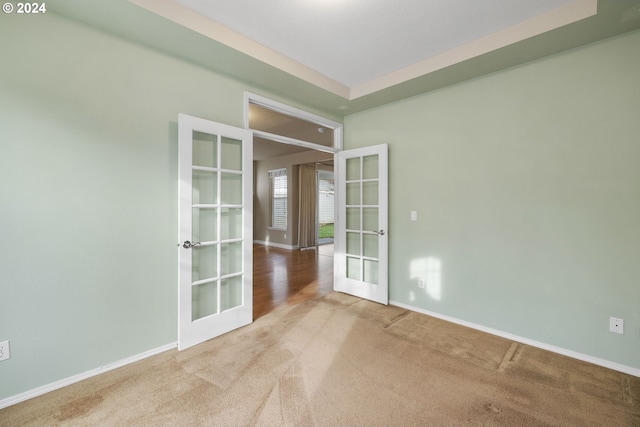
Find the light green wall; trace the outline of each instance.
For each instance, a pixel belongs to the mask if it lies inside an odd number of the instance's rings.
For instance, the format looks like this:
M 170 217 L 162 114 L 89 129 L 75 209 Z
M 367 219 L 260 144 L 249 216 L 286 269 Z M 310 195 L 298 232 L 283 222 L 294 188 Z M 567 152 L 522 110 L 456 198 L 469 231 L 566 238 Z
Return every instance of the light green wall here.
M 350 147 L 389 142 L 391 153 L 391 297 L 398 301 L 640 368 L 637 255 L 640 251 L 640 135 L 639 32 L 348 118 L 345 143 Z M 265 93 L 190 64 L 49 14 L 37 16 L 0 15 L 0 182 L 0 340 L 11 340 L 12 359 L 0 363 L 0 399 L 5 398 L 176 341 L 177 273 L 177 114 L 185 113 L 241 127 L 243 90 Z M 411 261 L 430 257 L 442 260 L 442 298 L 437 301 L 420 292 L 410 274 Z M 624 337 L 606 332 L 609 315 L 624 317 L 627 323 Z M 419 222 L 409 222 L 409 210 L 419 210 Z
M 390 144 L 390 296 L 392 300 L 588 355 L 640 369 L 640 50 L 639 31 L 345 118 L 346 149 L 386 142 Z M 625 335 L 608 333 L 609 316 L 625 318 Z M 418 287 L 418 276 L 426 278 L 430 293 Z M 411 210 L 418 211 L 418 222 L 410 222 Z
M 244 90 L 271 96 L 228 78 L 48 13 L 37 16 L 0 15 L 0 97 L 0 238 L 0 340 L 11 340 L 11 360 L 0 362 L 0 400 L 171 343 L 177 338 L 177 116 L 184 113 L 242 127 Z

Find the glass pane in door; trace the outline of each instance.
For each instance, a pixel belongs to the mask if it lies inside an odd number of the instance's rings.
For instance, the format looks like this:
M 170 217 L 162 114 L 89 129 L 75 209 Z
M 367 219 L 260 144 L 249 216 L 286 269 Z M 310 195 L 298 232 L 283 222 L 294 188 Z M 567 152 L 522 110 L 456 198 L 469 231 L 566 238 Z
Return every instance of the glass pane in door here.
M 192 242 L 212 242 L 217 240 L 217 209 L 213 208 L 192 208 Z
M 198 170 L 192 170 L 192 204 L 213 204 L 217 203 L 217 172 Z
M 242 141 L 230 138 L 223 137 L 221 140 L 221 163 L 220 167 L 224 169 L 237 171 L 241 171 L 242 167 Z
M 360 166 L 360 160 L 359 156 L 354 158 L 346 159 L 346 180 L 349 181 L 357 180 L 361 179 Z
M 214 168 L 217 167 L 217 135 L 193 131 L 192 156 L 192 162 L 193 166 L 198 166 Z
M 222 243 L 220 246 L 220 270 L 221 276 L 242 272 L 242 260 L 243 250 L 242 242 L 235 242 L 231 243 Z
M 192 321 L 217 313 L 217 281 L 214 281 L 198 285 L 192 286 Z
M 360 213 L 361 209 L 358 207 L 354 208 L 346 208 L 346 230 L 360 230 Z
M 221 208 L 221 240 L 236 239 L 244 237 L 242 228 L 243 224 L 242 208 Z
M 363 174 L 362 178 L 366 180 L 367 179 L 378 179 L 378 167 L 379 169 L 378 160 L 378 155 L 369 155 L 371 156 L 366 156 L 362 158 Z
M 357 257 L 351 257 L 347 256 L 347 272 L 346 276 L 351 279 L 356 280 L 362 280 L 361 267 L 361 258 Z
M 242 304 L 242 280 L 241 276 L 237 276 L 221 280 L 220 297 L 220 309 L 222 311 L 237 307 Z
M 363 196 L 362 194 L 363 201 L 363 205 L 378 205 L 378 181 L 367 181 L 363 183 Z
M 363 224 L 362 229 L 368 231 L 377 231 L 379 222 L 378 213 L 378 207 L 368 207 L 363 209 Z
M 360 197 L 360 185 L 359 181 L 354 183 L 346 183 L 346 205 L 360 205 L 361 200 Z
M 214 278 L 217 276 L 217 245 L 211 245 L 207 246 L 194 246 L 191 248 L 192 254 L 192 282 Z
M 242 190 L 242 175 L 231 173 L 222 173 L 221 176 L 222 183 L 221 184 L 221 204 L 227 204 L 238 205 L 242 204 L 243 191 Z
M 350 255 L 360 255 L 360 249 L 361 245 L 360 238 L 360 233 L 356 232 L 347 232 L 346 235 L 347 239 L 346 246 L 346 253 Z
M 373 285 L 378 285 L 378 261 L 365 259 L 364 262 L 364 281 Z
M 370 258 L 378 258 L 378 241 L 379 239 L 377 234 L 364 234 L 363 237 L 363 256 Z

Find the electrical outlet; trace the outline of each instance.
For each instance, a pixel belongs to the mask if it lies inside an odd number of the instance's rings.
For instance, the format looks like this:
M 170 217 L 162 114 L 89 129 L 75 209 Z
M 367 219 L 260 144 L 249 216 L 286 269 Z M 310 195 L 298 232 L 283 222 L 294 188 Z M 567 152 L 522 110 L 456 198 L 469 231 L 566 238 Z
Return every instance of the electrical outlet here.
M 623 334 L 624 332 L 624 320 L 619 318 L 611 317 L 610 318 L 610 332 L 618 333 L 619 334 Z
M 10 358 L 10 352 L 9 341 L 2 341 L 4 342 L 0 342 L 0 361 L 2 361 Z
M 425 287 L 425 284 L 423 279 L 418 279 L 418 287 L 422 289 L 426 288 Z

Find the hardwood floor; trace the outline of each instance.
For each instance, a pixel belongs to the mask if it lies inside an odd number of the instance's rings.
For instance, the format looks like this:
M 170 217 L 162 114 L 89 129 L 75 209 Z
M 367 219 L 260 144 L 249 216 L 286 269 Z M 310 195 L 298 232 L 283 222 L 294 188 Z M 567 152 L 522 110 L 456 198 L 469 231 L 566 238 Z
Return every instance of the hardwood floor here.
M 317 250 L 289 250 L 259 245 L 253 245 L 253 258 L 253 312 L 254 320 L 268 313 L 283 303 L 294 304 L 330 293 L 333 288 L 333 245 L 323 245 Z

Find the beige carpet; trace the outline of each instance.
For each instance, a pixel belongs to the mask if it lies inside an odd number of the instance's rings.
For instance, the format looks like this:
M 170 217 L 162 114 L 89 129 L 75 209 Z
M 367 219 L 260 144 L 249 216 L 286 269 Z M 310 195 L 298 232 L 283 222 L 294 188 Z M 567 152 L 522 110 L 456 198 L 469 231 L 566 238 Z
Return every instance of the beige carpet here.
M 395 307 L 386 307 L 333 292 L 326 297 L 278 309 L 246 327 L 182 352 L 173 350 L 0 411 L 1 426 L 281 426 L 640 426 L 640 379 L 499 338 Z

